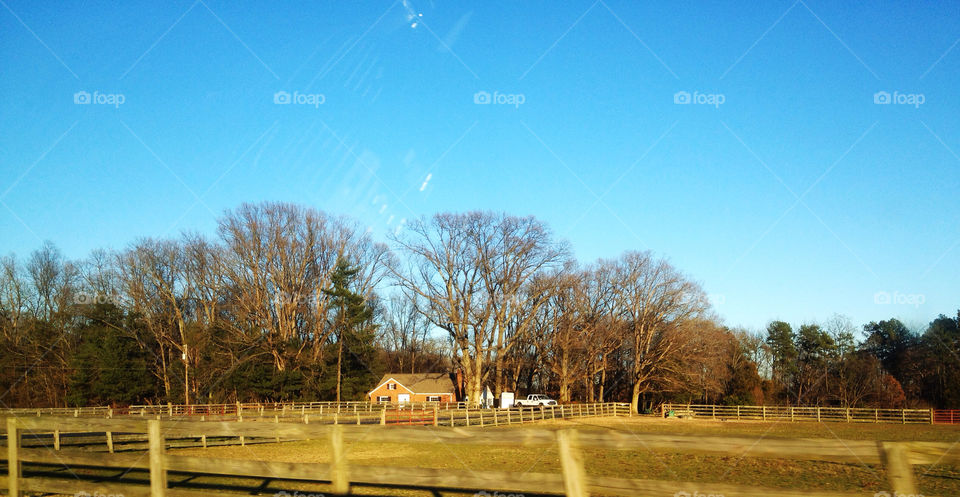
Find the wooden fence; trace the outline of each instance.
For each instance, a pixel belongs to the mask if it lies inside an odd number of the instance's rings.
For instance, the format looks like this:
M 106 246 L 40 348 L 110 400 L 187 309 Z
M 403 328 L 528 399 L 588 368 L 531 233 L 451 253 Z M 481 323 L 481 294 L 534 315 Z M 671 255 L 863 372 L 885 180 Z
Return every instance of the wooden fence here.
M 0 410 L 0 416 L 45 416 L 102 417 L 139 416 L 146 417 L 231 416 L 269 415 L 320 414 L 370 412 L 396 406 L 396 404 L 373 403 L 364 401 L 351 401 L 347 402 L 304 402 L 195 404 L 136 405 L 120 407 L 101 406 L 69 408 L 65 407 L 23 408 L 6 409 Z M 437 407 L 441 409 L 466 408 L 466 403 L 414 402 L 404 404 L 405 407 L 422 408 L 430 408 Z
M 406 406 L 390 406 L 374 411 L 358 410 L 354 411 L 330 412 L 324 415 L 298 413 L 285 415 L 201 416 L 194 418 L 165 418 L 159 415 L 155 418 L 179 422 L 186 419 L 206 423 L 240 422 L 245 423 L 282 423 L 342 425 L 413 425 L 447 427 L 477 427 L 521 424 L 559 419 L 571 419 L 584 417 L 629 416 L 629 404 L 611 403 L 595 403 L 500 409 L 484 409 L 452 408 L 441 410 L 439 404 L 429 408 L 414 408 Z M 54 447 L 56 451 L 63 447 L 105 450 L 111 453 L 119 451 L 145 449 L 147 440 L 144 434 L 132 433 L 115 433 L 107 428 L 111 419 L 122 420 L 140 419 L 140 416 L 95 418 L 90 416 L 73 420 L 89 422 L 92 427 L 105 427 L 101 431 L 62 433 L 58 430 L 47 433 L 35 433 L 26 441 L 27 447 Z M 204 447 L 220 445 L 241 445 L 281 441 L 281 437 L 207 437 L 201 433 L 197 435 L 167 440 L 179 447 Z M 27 416 L 18 418 L 35 420 L 51 416 Z M 0 434 L 5 433 L 4 426 L 0 422 Z
M 933 422 L 937 424 L 960 424 L 960 410 L 934 410 L 933 415 L 934 417 Z
M 960 447 L 931 442 L 877 442 L 869 441 L 764 439 L 762 445 L 752 438 L 578 431 L 523 428 L 508 431 L 492 430 L 436 429 L 426 427 L 358 426 L 248 422 L 206 422 L 183 420 L 93 419 L 41 417 L 6 419 L 7 445 L 5 456 L 9 474 L 0 478 L 0 487 L 13 497 L 20 497 L 22 492 L 109 494 L 131 497 L 174 497 L 229 496 L 228 490 L 249 490 L 250 478 L 268 480 L 277 486 L 291 481 L 329 483 L 334 494 L 348 494 L 352 485 L 444 490 L 550 494 L 584 497 L 594 492 L 609 495 L 696 495 L 706 489 L 715 494 L 740 497 L 780 496 L 793 497 L 862 497 L 863 493 L 765 488 L 716 483 L 680 482 L 589 476 L 583 466 L 582 449 L 676 452 L 718 456 L 751 457 L 884 465 L 891 492 L 917 495 L 912 464 L 960 464 Z M 561 474 L 499 471 L 365 466 L 348 463 L 345 444 L 362 440 L 406 444 L 469 444 L 494 450 L 498 447 L 555 447 L 560 455 Z M 326 440 L 332 461 L 328 464 L 243 460 L 179 455 L 169 451 L 171 440 L 195 436 L 214 437 L 247 437 Z M 146 452 L 114 454 L 24 446 L 20 440 L 41 434 L 99 431 L 145 435 L 149 443 Z M 214 489 L 190 480 L 209 474 L 222 478 Z M 128 479 L 89 474 L 90 469 L 145 476 Z M 75 472 L 71 469 L 82 467 L 89 472 Z M 48 471 L 50 467 L 61 468 L 59 472 Z
M 67 410 L 20 409 L 0 411 L 0 417 L 14 417 L 71 416 L 75 418 L 139 419 L 196 419 L 206 421 L 284 421 L 323 424 L 433 424 L 437 426 L 462 426 L 512 424 L 538 420 L 590 416 L 630 416 L 629 403 L 604 403 L 572 404 L 504 409 L 467 408 L 463 403 L 408 403 L 402 404 L 352 403 L 272 404 L 241 405 L 239 409 L 229 410 L 214 409 L 206 410 L 177 409 L 169 406 L 152 410 L 140 409 L 89 408 L 85 411 Z M 418 419 L 430 416 L 435 420 L 428 423 L 412 423 L 413 413 L 418 413 Z M 401 423 L 402 418 L 409 422 Z
M 781 406 L 736 406 L 685 404 L 668 404 L 661 404 L 660 414 L 665 417 L 671 412 L 680 417 L 691 417 L 717 419 L 775 421 L 804 421 L 827 422 L 869 423 L 928 424 L 943 422 L 934 417 L 937 411 L 929 409 L 891 409 Z M 960 412 L 956 418 L 960 421 Z

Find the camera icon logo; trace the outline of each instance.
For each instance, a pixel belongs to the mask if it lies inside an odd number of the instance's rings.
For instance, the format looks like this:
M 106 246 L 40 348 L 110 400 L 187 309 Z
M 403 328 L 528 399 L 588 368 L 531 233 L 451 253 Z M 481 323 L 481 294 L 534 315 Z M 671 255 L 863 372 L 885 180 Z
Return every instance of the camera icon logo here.
M 279 91 L 274 94 L 273 99 L 274 103 L 283 105 L 284 104 L 291 104 L 291 96 L 288 92 L 284 91 Z
M 474 94 L 473 99 L 475 104 L 490 104 L 492 101 L 490 93 L 486 91 L 481 90 Z
M 874 103 L 882 105 L 889 104 L 892 102 L 890 93 L 883 91 L 879 91 L 874 94 Z
M 86 105 L 91 103 L 91 96 L 88 92 L 84 91 L 80 91 L 73 94 L 74 104 Z
M 691 104 L 691 96 L 689 92 L 685 91 L 679 91 L 674 94 L 673 100 L 675 104 Z
M 879 291 L 874 294 L 874 303 L 880 305 L 889 305 L 892 301 L 890 293 L 885 291 Z

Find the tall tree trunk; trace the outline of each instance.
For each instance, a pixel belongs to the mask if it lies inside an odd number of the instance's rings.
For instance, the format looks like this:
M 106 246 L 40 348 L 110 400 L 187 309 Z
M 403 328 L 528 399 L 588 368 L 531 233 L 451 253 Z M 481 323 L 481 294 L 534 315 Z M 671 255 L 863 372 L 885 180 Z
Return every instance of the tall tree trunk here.
M 343 345 L 342 336 L 338 341 L 338 348 L 337 371 L 336 394 L 336 400 L 338 404 L 341 400 L 341 385 L 342 363 L 342 357 Z
M 160 344 L 161 373 L 162 381 L 164 388 L 165 395 L 167 399 L 171 399 L 171 385 L 168 372 L 167 364 L 167 360 L 166 353 L 162 344 Z
M 503 359 L 498 354 L 495 364 L 495 368 L 494 389 L 493 393 L 495 398 L 499 398 L 500 395 L 503 390 Z
M 606 375 L 606 366 L 601 371 L 601 376 L 599 388 L 599 402 L 602 403 L 604 402 L 604 390 Z
M 185 382 L 184 389 L 184 395 L 185 405 L 190 405 L 190 380 L 189 371 L 190 367 L 189 362 L 189 355 L 188 346 L 184 342 L 183 355 L 183 360 L 185 372 L 184 381 Z
M 639 399 L 640 393 L 641 383 L 639 379 L 635 379 L 633 385 L 632 389 L 631 402 L 631 412 L 638 414 L 640 413 L 638 406 Z

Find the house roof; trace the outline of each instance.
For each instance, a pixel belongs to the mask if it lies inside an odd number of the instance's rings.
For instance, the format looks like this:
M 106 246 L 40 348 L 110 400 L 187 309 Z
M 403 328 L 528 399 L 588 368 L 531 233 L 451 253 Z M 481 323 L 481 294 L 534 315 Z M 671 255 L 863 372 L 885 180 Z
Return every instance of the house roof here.
M 376 387 L 371 392 L 379 388 L 391 379 L 405 387 L 414 393 L 428 394 L 449 393 L 455 393 L 455 386 L 450 374 L 446 373 L 427 373 L 405 374 L 393 374 L 389 373 L 384 375 Z

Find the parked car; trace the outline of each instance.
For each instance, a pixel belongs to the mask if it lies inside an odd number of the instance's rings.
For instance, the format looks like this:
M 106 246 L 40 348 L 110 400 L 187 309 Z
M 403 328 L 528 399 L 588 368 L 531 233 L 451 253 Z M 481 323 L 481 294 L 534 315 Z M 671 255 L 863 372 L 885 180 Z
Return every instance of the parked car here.
M 526 398 L 522 398 L 515 401 L 514 405 L 518 407 L 547 406 L 558 405 L 556 401 L 543 394 L 529 394 Z

